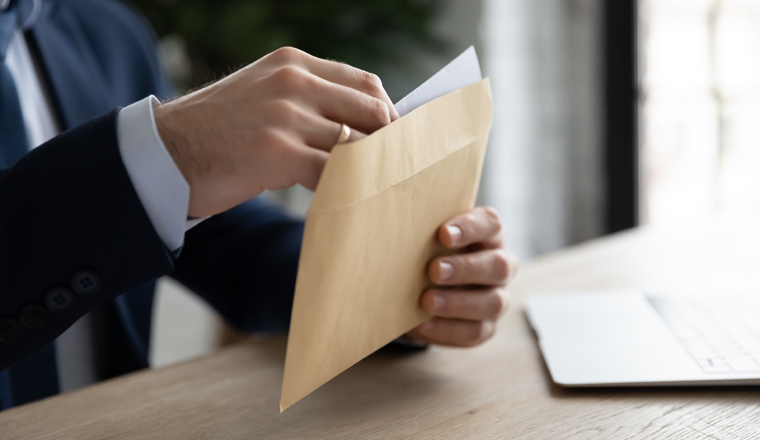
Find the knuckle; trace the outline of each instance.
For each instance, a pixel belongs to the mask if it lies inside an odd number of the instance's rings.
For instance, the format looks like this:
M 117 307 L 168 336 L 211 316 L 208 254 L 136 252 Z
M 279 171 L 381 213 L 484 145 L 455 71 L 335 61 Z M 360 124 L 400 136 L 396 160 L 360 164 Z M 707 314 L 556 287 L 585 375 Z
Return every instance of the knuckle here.
M 296 67 L 287 64 L 286 66 L 279 68 L 275 73 L 274 77 L 281 91 L 285 92 L 296 91 L 300 90 L 305 84 L 307 80 L 307 76 L 304 71 Z
M 495 208 L 489 206 L 487 207 L 483 207 L 482 210 L 484 212 L 488 222 L 492 224 L 495 228 L 496 232 L 500 232 L 503 228 L 503 225 L 500 214 L 498 212 Z
M 494 208 L 490 206 L 485 206 L 487 207 L 482 207 L 482 209 L 486 214 L 489 218 L 498 222 L 501 222 L 501 217 L 497 210 Z
M 494 274 L 496 276 L 500 279 L 504 280 L 508 278 L 510 271 L 510 263 L 509 258 L 507 254 L 504 250 L 495 250 L 494 253 L 494 257 L 492 261 Z
M 463 214 L 461 218 L 462 222 L 469 226 L 471 226 L 476 223 L 477 223 L 477 217 L 474 212 L 470 212 Z
M 498 290 L 492 295 L 490 311 L 490 317 L 495 318 L 501 316 L 506 310 L 508 306 L 508 299 Z
M 471 331 L 467 336 L 464 342 L 468 346 L 474 346 L 479 344 L 490 338 L 492 331 L 488 322 L 482 321 L 474 324 Z
M 383 88 L 382 82 L 378 76 L 372 73 L 360 70 L 359 71 L 359 75 L 362 87 L 366 91 L 370 94 L 374 96 L 380 95 Z
M 298 57 L 302 55 L 302 51 L 293 47 L 287 46 L 279 48 L 272 52 L 272 56 L 278 61 L 285 64 L 294 62 Z
M 491 310 L 492 314 L 491 318 L 495 319 L 499 318 L 505 314 L 509 308 L 511 303 L 510 296 L 506 289 L 501 288 L 495 290 L 492 301 L 492 308 Z
M 287 143 L 284 137 L 280 131 L 274 128 L 270 128 L 262 129 L 259 139 L 262 144 L 270 146 L 282 146 Z
M 370 102 L 369 108 L 369 112 L 372 119 L 375 124 L 381 126 L 385 126 L 391 122 L 389 109 L 387 105 L 382 101 L 380 99 L 372 98 Z
M 272 118 L 282 125 L 290 126 L 294 124 L 297 116 L 298 108 L 292 101 L 281 99 L 272 102 L 269 106 L 268 112 Z
M 473 212 L 469 212 L 462 215 L 459 220 L 459 224 L 461 228 L 463 233 L 466 236 L 471 235 L 476 226 L 478 222 L 477 216 Z

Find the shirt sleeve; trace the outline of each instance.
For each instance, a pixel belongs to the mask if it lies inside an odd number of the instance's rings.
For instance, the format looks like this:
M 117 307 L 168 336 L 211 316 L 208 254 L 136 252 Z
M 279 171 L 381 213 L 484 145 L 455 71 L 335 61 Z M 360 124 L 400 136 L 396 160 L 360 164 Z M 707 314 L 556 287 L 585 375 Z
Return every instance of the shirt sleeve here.
M 169 250 L 176 251 L 183 246 L 185 232 L 204 219 L 191 219 L 187 218 L 190 192 L 190 187 L 168 152 L 158 132 L 152 109 L 160 103 L 153 95 L 124 108 L 119 112 L 117 122 L 117 135 L 119 151 L 129 177 L 141 203 L 157 233 Z

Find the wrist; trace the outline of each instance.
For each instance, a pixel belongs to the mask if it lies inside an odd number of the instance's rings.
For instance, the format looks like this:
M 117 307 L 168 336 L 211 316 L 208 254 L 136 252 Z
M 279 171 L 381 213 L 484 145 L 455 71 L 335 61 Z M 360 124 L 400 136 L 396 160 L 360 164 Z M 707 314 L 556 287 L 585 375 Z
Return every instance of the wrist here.
M 189 151 L 191 147 L 189 143 L 190 136 L 188 132 L 189 128 L 185 124 L 180 116 L 181 109 L 179 109 L 176 101 L 171 101 L 160 105 L 154 108 L 154 116 L 157 130 L 169 154 L 177 167 L 190 187 L 190 197 L 187 214 L 189 218 L 200 217 L 204 217 L 204 215 L 198 213 L 192 196 L 197 186 L 195 174 L 189 160 Z
M 175 120 L 172 109 L 172 103 L 163 103 L 153 109 L 156 126 L 158 132 L 167 150 L 186 180 L 190 181 L 188 173 L 181 152 L 184 149 L 179 146 L 185 142 L 181 135 L 182 129 L 178 126 L 178 122 Z

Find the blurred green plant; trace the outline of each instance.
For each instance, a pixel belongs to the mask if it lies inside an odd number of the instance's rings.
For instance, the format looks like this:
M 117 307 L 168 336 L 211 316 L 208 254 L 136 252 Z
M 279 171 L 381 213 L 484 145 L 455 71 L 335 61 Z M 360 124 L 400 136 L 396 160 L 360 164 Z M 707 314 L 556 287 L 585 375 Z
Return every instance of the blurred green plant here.
M 185 74 L 174 78 L 178 89 L 192 88 L 218 78 L 245 65 L 282 46 L 293 46 L 319 57 L 338 60 L 372 72 L 387 66 L 402 72 L 414 64 L 412 49 L 439 50 L 445 45 L 431 33 L 432 20 L 440 6 L 440 0 L 156 0 L 130 0 L 148 18 L 161 39 L 186 52 L 189 63 Z

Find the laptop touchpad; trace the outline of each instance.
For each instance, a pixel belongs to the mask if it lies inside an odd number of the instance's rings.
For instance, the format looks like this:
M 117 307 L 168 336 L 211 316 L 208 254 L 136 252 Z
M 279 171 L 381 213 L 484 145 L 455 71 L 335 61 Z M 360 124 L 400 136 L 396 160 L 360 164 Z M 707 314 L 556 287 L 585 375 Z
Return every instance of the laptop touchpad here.
M 703 374 L 641 292 L 627 290 L 582 294 L 536 295 L 526 301 L 526 310 L 532 325 L 536 331 L 545 360 L 555 382 L 566 386 L 627 384 L 632 383 L 644 384 L 684 379 L 684 375 L 697 378 Z

